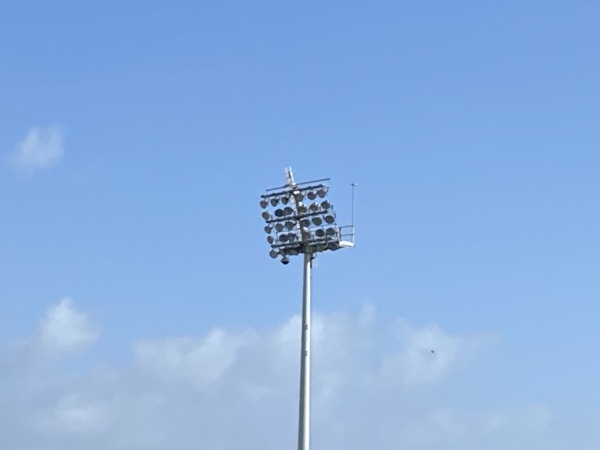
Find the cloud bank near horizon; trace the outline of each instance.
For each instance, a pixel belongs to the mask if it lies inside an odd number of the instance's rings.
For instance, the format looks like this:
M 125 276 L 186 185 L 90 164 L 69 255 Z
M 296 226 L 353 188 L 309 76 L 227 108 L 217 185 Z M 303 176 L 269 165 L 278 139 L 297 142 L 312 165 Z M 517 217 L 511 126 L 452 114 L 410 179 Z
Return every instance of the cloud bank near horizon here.
M 99 328 L 66 297 L 50 308 L 30 337 L 5 345 L 2 367 L 0 447 L 15 450 L 103 450 L 139 448 L 160 450 L 173 449 L 245 450 L 250 447 L 271 450 L 295 448 L 300 317 L 296 316 L 271 329 L 231 331 L 216 327 L 203 335 L 142 339 L 132 344 L 130 362 L 120 367 L 98 362 L 89 370 L 77 361 L 87 356 L 100 334 Z M 355 316 L 343 313 L 313 315 L 313 448 L 373 449 L 460 450 L 510 449 L 547 450 L 574 450 L 557 439 L 554 416 L 546 405 L 517 405 L 512 411 L 464 412 L 445 405 L 432 393 L 474 360 L 486 345 L 484 338 L 449 334 L 436 325 L 416 327 L 401 319 L 383 320 L 369 306 Z

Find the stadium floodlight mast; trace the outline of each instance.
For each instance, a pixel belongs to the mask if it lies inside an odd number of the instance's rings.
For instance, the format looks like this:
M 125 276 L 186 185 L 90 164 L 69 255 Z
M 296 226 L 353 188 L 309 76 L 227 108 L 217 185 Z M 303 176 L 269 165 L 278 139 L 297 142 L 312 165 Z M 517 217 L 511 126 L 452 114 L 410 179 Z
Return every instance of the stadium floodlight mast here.
M 333 251 L 354 246 L 354 225 L 338 226 L 332 204 L 326 199 L 329 189 L 329 178 L 303 183 L 295 183 L 291 167 L 285 167 L 286 186 L 267 190 L 261 197 L 262 216 L 266 223 L 264 229 L 267 234 L 267 241 L 271 247 L 269 254 L 274 259 L 279 258 L 283 264 L 289 264 L 289 256 L 303 255 L 303 287 L 299 411 L 298 442 L 298 450 L 309 450 L 310 442 L 310 343 L 311 317 L 310 289 L 312 264 L 316 254 L 329 250 Z

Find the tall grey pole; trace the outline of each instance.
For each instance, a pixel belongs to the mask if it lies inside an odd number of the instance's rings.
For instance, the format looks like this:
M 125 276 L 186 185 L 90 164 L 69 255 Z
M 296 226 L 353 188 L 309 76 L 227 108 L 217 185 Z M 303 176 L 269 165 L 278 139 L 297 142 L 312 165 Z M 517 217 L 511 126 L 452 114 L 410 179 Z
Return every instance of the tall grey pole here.
M 302 320 L 301 362 L 299 411 L 298 450 L 309 450 L 310 442 L 310 337 L 311 315 L 310 290 L 311 276 L 311 270 L 313 257 L 313 253 L 304 253 L 303 295 Z
M 314 259 L 317 253 L 326 251 L 353 247 L 354 232 L 345 234 L 353 240 L 343 240 L 340 228 L 336 223 L 335 214 L 329 201 L 320 201 L 326 197 L 329 189 L 329 179 L 314 180 L 306 183 L 295 183 L 291 167 L 285 167 L 286 182 L 285 186 L 267 190 L 261 197 L 259 204 L 263 210 L 261 214 L 266 223 L 264 229 L 267 234 L 267 240 L 271 247 L 269 254 L 272 259 L 281 258 L 282 264 L 288 264 L 290 256 L 303 254 L 303 296 L 301 342 L 298 438 L 298 450 L 310 450 L 310 434 L 311 332 L 311 272 Z M 305 198 L 312 203 L 308 204 L 302 203 Z M 355 184 L 353 183 L 353 201 Z M 354 217 L 354 210 L 352 210 L 352 220 Z

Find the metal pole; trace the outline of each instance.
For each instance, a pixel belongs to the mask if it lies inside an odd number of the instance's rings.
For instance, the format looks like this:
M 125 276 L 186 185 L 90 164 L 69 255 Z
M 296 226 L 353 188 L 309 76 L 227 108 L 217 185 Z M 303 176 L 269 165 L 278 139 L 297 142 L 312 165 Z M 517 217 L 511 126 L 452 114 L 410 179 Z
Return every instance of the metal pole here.
M 311 314 L 310 293 L 311 271 L 313 257 L 313 253 L 304 253 L 303 295 L 302 324 L 301 359 L 299 414 L 298 443 L 298 450 L 309 450 L 310 442 L 310 332 Z

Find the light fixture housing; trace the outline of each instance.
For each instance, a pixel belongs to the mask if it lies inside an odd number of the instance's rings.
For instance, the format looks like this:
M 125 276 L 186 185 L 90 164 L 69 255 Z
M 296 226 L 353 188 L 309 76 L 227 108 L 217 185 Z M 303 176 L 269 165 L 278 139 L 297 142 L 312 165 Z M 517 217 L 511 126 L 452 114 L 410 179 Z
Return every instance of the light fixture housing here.
M 284 257 L 307 253 L 311 254 L 353 246 L 353 228 L 345 233 L 341 229 L 350 227 L 339 227 L 336 222 L 336 214 L 330 201 L 326 198 L 329 193 L 329 179 L 318 180 L 305 183 L 295 183 L 292 176 L 286 185 L 280 188 L 270 189 L 261 196 L 260 204 L 264 209 L 262 216 L 266 222 L 265 231 L 271 238 L 269 242 L 271 249 L 270 255 Z M 277 231 L 271 236 L 273 230 Z

